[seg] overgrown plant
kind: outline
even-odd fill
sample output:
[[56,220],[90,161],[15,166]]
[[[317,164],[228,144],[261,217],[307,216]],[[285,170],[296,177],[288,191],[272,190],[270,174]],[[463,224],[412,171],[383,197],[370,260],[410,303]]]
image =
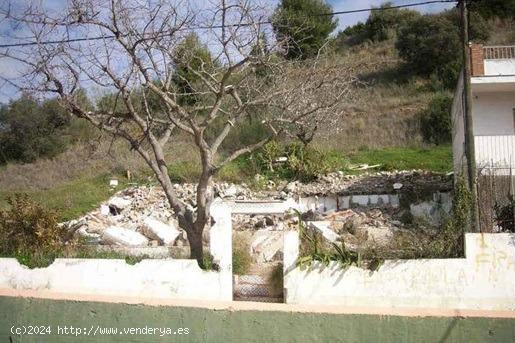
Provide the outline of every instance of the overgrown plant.
[[[330,169],[329,155],[315,148],[300,143],[294,142],[286,145],[282,145],[274,140],[268,143],[255,155],[260,169],[260,172],[270,177],[276,177],[291,180],[299,180],[305,182],[309,182],[314,180],[320,175],[327,173]],[[284,160],[279,159],[284,157]]]
[[363,261],[361,253],[347,250],[343,241],[338,244],[335,243],[327,244],[318,232],[314,230],[307,230],[305,223],[302,219],[300,211],[296,211],[299,219],[299,224],[298,228],[301,242],[301,255],[296,264],[301,267],[309,266],[314,262],[320,262],[326,266],[332,262],[336,262],[343,268],[352,266],[363,267]]
[[22,263],[32,266],[48,265],[62,251],[67,232],[65,228],[58,225],[57,218],[57,213],[48,210],[39,204],[30,199],[28,195],[24,194],[16,194],[8,199],[9,209],[0,211],[0,253],[4,256],[15,256],[20,257]]
[[498,226],[505,232],[515,232],[515,198],[510,195],[507,200],[508,200],[505,205],[499,204],[501,203],[496,203],[494,207],[495,215],[495,219]]

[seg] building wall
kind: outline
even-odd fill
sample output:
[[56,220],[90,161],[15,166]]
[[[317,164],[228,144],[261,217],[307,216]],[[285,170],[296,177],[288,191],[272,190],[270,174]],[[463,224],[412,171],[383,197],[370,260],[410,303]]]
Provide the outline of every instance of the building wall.
[[[409,315],[336,313],[315,311],[296,311],[283,304],[276,304],[278,309],[238,309],[237,305],[218,308],[214,305],[202,307],[132,305],[128,304],[85,301],[74,301],[13,297],[0,297],[0,341],[5,342],[36,342],[40,343],[81,342],[265,342],[414,342],[513,342],[515,335],[515,319],[511,316],[496,316],[484,313],[471,316],[457,311],[451,315],[425,314],[421,312],[414,312]],[[47,335],[18,335],[10,332],[20,326],[37,325],[52,330]],[[156,328],[170,328],[169,333],[161,336],[159,332],[152,334],[119,334],[123,330],[133,329]],[[80,329],[80,334],[57,335],[57,326]],[[117,328],[118,334],[99,334],[99,328]],[[275,304],[262,304],[270,306]]]
[[465,234],[466,258],[456,259],[433,259],[387,260],[375,272],[354,266],[344,268],[337,262],[333,262],[326,266],[320,263],[315,263],[308,267],[296,266],[299,255],[299,240],[297,231],[290,231],[285,234],[284,253],[284,286],[286,303],[295,304],[307,304],[353,306],[370,306],[392,308],[433,308],[499,310],[515,310],[515,234]]
[[473,105],[474,135],[511,135],[515,134],[514,112],[515,106],[515,92],[485,92],[483,93],[478,93],[473,95]]

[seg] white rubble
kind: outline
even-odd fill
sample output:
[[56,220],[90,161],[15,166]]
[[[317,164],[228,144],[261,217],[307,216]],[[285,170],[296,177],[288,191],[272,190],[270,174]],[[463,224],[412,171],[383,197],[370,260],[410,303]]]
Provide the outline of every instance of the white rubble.
[[250,254],[255,257],[257,263],[279,261],[282,259],[283,236],[283,232],[279,231],[261,230],[257,230],[252,237],[252,241],[250,245]]
[[121,227],[111,226],[106,229],[102,234],[102,238],[105,243],[116,245],[136,247],[144,246],[148,245],[148,239],[140,233],[127,229]]
[[131,205],[132,201],[128,199],[126,199],[119,197],[114,197],[109,200],[108,205],[109,207],[113,207],[120,212],[122,211]]
[[[166,224],[152,217],[148,217],[144,219],[142,227],[142,232],[148,237],[152,239],[158,240],[161,244],[168,245],[173,245],[176,240],[181,233],[181,231],[177,229],[177,225],[172,225]],[[171,223],[175,223],[172,220]]]
[[312,229],[317,231],[321,233],[324,238],[333,243],[337,242],[340,238],[338,234],[328,227],[332,224],[331,223],[330,221],[315,221],[313,222],[309,222],[309,227]]

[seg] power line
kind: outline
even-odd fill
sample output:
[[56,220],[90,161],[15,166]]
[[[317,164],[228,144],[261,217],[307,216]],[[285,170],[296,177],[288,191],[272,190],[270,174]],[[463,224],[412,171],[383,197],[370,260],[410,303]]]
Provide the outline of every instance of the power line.
[[[350,10],[319,14],[316,16],[328,16],[349,14],[372,11],[381,11],[404,8],[440,3],[455,3],[459,0],[430,0],[432,1],[427,1],[409,4],[384,7],[375,7],[363,9]],[[39,45],[50,45],[54,44],[67,43],[113,39],[120,37],[113,34],[93,37],[74,38],[63,40],[53,40],[38,42],[30,42],[6,44],[0,44],[0,48],[21,47]],[[174,32],[186,30],[216,29],[229,28],[227,27],[247,26],[268,24],[272,24],[272,21],[268,20],[269,21],[264,21],[252,23],[245,23],[226,25],[201,26],[185,28],[177,28]],[[152,39],[171,35],[171,33],[164,33],[159,35],[147,38]],[[126,34],[121,36],[127,36]]]

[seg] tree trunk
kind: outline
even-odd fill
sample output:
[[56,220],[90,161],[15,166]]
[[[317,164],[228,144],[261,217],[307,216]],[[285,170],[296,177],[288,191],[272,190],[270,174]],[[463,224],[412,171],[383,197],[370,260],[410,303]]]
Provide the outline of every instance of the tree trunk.
[[190,247],[190,258],[192,259],[196,259],[200,267],[202,268],[206,267],[204,265],[203,245],[202,238],[202,232],[198,233],[196,229],[195,229],[190,232],[189,231],[187,235]]

